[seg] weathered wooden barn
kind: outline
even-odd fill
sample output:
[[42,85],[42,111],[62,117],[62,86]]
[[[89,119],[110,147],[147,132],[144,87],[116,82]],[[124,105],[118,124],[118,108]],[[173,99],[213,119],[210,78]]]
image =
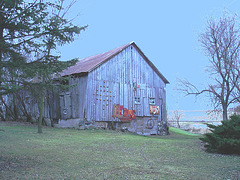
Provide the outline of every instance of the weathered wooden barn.
[[[67,92],[54,93],[48,97],[45,103],[45,110],[44,117],[57,120],[56,127],[74,127],[83,128],[89,125],[108,128],[127,129],[132,132],[145,135],[156,134],[166,134],[167,130],[166,95],[166,86],[169,82],[159,71],[134,42],[131,42],[107,52],[82,59],[75,65],[63,71],[60,76],[70,76],[69,85],[76,85],[69,88]],[[28,111],[36,112],[36,105],[29,103]]]
[[80,124],[84,121],[99,126],[107,127],[112,126],[116,128],[128,128],[128,130],[140,134],[163,134],[166,130],[166,85],[168,81],[144,54],[134,42],[132,42],[107,52],[82,59],[75,65],[62,72],[61,76],[72,76],[68,84],[76,84],[77,86],[70,88],[68,92],[60,94],[60,115],[59,119],[64,120],[71,120],[76,119],[77,125],[79,120]]

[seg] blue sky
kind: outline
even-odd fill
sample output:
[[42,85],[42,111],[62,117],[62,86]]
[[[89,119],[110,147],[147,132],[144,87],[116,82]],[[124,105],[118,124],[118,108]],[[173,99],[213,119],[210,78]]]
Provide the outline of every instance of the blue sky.
[[207,20],[211,17],[216,18],[222,16],[225,11],[231,15],[240,13],[240,1],[236,0],[200,0],[196,1],[190,0],[150,0],[146,1],[140,0],[123,0],[119,1],[107,0],[79,0],[74,6],[69,14],[72,16],[80,14],[73,22],[78,25],[90,25],[74,42],[59,49],[62,56],[62,60],[66,60],[77,57],[82,58],[104,52],[133,41],[137,44],[144,53],[154,64],[164,76],[168,79],[170,83],[167,87],[167,106],[168,110],[173,110],[177,109],[186,110],[190,110],[211,109],[210,102],[203,96],[196,99],[195,97],[187,97],[175,90],[177,87],[177,78],[183,79],[187,79],[200,87],[204,87],[209,78],[205,70],[209,60],[204,55],[201,49],[201,44],[198,42],[199,34],[205,30]]

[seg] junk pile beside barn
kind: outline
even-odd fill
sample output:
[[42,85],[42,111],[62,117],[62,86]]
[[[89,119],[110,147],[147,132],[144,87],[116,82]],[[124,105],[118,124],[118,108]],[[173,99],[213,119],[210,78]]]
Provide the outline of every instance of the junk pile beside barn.
[[[106,52],[79,60],[76,64],[61,72],[62,77],[70,76],[68,84],[73,86],[69,87],[67,91],[62,92],[58,90],[46,93],[44,105],[44,120],[50,124],[52,119],[55,127],[73,127],[83,129],[87,127],[97,127],[121,129],[126,129],[131,132],[143,135],[162,135],[167,134],[168,128],[167,124],[166,101],[166,86],[169,82],[159,71],[134,42],[132,42]],[[38,110],[36,101],[26,92],[21,93],[22,98],[25,103],[25,110],[29,112],[31,118],[38,119]]]

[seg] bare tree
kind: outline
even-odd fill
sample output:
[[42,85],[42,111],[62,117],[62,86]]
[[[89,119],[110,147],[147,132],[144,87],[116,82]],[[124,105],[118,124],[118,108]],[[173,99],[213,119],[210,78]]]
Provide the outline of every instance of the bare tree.
[[210,75],[210,78],[214,81],[205,88],[200,90],[194,85],[188,81],[185,80],[181,80],[181,88],[179,88],[187,94],[185,95],[195,95],[197,96],[204,93],[208,93],[216,109],[220,107],[223,113],[223,120],[228,120],[228,114],[227,110],[230,104],[235,103],[240,100],[240,93],[239,82],[240,78],[239,67],[240,35],[240,29],[236,19],[236,17],[224,17],[217,20],[210,19],[207,26],[206,31],[200,34],[200,42],[204,51],[206,55],[209,58],[210,66],[207,68]]
[[180,128],[180,118],[183,117],[183,113],[178,110],[174,110],[176,111],[173,111],[173,116],[175,117],[173,117],[176,121],[178,128]]

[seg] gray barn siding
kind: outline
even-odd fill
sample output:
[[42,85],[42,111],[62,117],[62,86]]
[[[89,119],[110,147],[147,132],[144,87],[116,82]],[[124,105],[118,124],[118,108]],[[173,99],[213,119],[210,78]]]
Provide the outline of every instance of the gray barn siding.
[[[60,92],[59,90],[51,91],[47,91],[45,95],[44,104],[44,118],[55,119],[65,119],[63,120],[70,119],[84,119],[84,110],[85,102],[84,100],[86,96],[87,78],[89,77],[85,76],[81,76],[83,77],[76,77],[72,78],[69,80],[69,84],[74,86],[69,88],[66,92]],[[25,101],[30,101],[25,103],[28,111],[34,119],[37,119],[39,114],[38,110],[38,106],[37,102],[33,96],[29,95],[30,99],[29,100],[25,98]],[[24,96],[26,96],[25,93]]]
[[[18,119],[24,119],[28,116],[30,117],[34,120],[38,119],[39,113],[37,97],[32,96],[32,94],[28,91],[24,90],[20,90],[18,93],[18,98],[17,96],[16,102],[13,102],[14,95],[13,94],[9,94],[8,97],[7,105],[9,106],[13,106],[14,104],[18,105],[19,115]],[[44,107],[43,116],[46,118],[54,119],[59,118],[59,105],[58,96],[59,98],[58,92],[48,91],[45,94],[44,103]]]
[[[133,46],[130,46],[124,50],[120,53],[109,60],[88,74],[87,88],[87,92],[85,100],[87,102],[85,107],[87,111],[87,119],[90,121],[120,121],[116,118],[112,118],[112,109],[114,104],[119,104],[124,106],[125,108],[136,111],[136,116],[151,116],[149,110],[149,97],[155,98],[155,104],[161,106],[160,102],[160,98],[163,98],[164,110],[165,108],[166,97],[164,89],[166,85],[160,77],[156,73],[148,64]],[[137,88],[137,91],[133,91],[133,78],[135,78],[138,86],[139,84],[141,88]],[[135,104],[135,97],[140,97],[140,104]]]
[[86,112],[84,114],[84,111],[85,101],[86,94],[87,82],[88,77],[86,76],[83,76],[79,77],[74,77],[69,80],[69,85],[74,85],[66,92],[60,93],[59,98],[55,98],[58,99],[60,98],[60,115],[59,119],[76,119],[81,118],[79,119],[84,119],[84,115],[86,116]]

